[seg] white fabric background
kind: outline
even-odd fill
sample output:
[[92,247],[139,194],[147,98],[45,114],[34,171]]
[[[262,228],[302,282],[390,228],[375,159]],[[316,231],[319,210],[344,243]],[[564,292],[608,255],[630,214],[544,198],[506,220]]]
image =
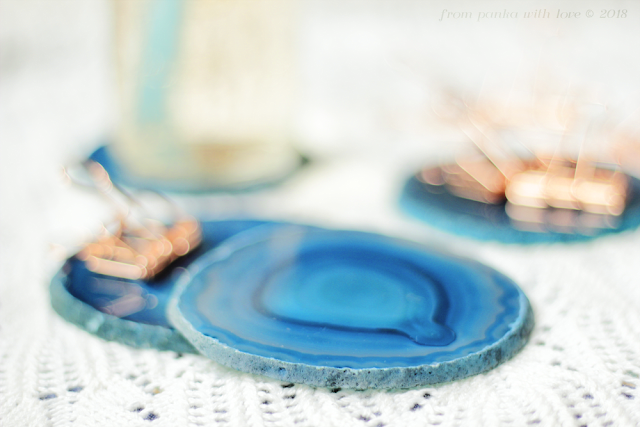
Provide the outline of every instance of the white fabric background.
[[[631,426],[640,424],[640,232],[629,232],[585,244],[524,247],[474,242],[447,236],[402,216],[395,206],[398,190],[411,165],[417,162],[410,145],[389,147],[416,129],[403,133],[394,128],[367,147],[367,138],[381,130],[371,124],[367,111],[355,108],[372,104],[357,94],[343,102],[344,111],[359,111],[364,128],[359,134],[353,121],[328,115],[338,100],[317,101],[323,85],[310,73],[309,111],[321,108],[331,130],[317,137],[330,142],[316,149],[326,155],[280,188],[253,195],[183,199],[182,203],[194,211],[220,218],[240,214],[383,232],[420,241],[474,257],[513,277],[528,294],[537,318],[530,344],[517,356],[491,372],[453,383],[411,390],[367,391],[332,390],[289,384],[232,371],[199,356],[133,349],[94,337],[61,320],[48,305],[47,285],[64,255],[61,247],[72,248],[110,212],[97,196],[62,185],[58,168],[81,157],[113,126],[113,104],[109,72],[107,7],[102,1],[0,1],[0,278],[0,426],[188,426],[211,425],[248,426],[414,426],[498,425]],[[628,61],[613,64],[627,67],[616,81],[633,91],[639,91],[626,76],[637,70],[637,55],[627,51]],[[314,14],[307,27],[306,40],[322,40],[313,25],[321,15]],[[424,153],[438,152],[439,146],[422,146]],[[336,72],[326,85],[345,78]],[[401,99],[397,102],[408,109],[409,103]],[[612,2],[614,8],[627,3]],[[345,149],[345,141],[356,141]],[[330,14],[336,21],[341,13]]]

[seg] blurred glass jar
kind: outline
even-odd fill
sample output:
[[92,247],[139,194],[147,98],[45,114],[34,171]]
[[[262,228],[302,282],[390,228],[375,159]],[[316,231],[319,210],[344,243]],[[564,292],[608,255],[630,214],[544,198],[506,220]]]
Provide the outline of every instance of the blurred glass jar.
[[176,180],[192,187],[233,187],[277,180],[299,166],[300,158],[291,145],[291,117],[296,75],[294,67],[293,2],[287,0],[112,0],[114,10],[116,63],[121,117],[113,148],[116,155],[130,171],[143,177]]

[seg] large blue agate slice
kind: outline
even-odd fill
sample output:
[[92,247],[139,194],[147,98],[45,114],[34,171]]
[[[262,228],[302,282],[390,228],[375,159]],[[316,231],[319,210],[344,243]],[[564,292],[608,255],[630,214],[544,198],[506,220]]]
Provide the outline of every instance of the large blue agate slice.
[[505,203],[495,204],[484,203],[459,197],[449,192],[442,186],[425,183],[416,176],[412,176],[405,184],[399,202],[402,210],[408,214],[446,232],[479,240],[494,241],[505,243],[528,244],[587,241],[606,235],[634,229],[640,226],[640,180],[629,176],[629,192],[625,211],[618,217],[614,217],[616,223],[608,228],[593,228],[587,234],[559,232],[552,230],[537,232],[515,228],[511,222],[505,208]]
[[83,262],[75,257],[69,259],[52,281],[50,288],[52,307],[65,319],[103,338],[142,348],[153,348],[183,352],[196,352],[193,348],[169,323],[166,316],[167,302],[179,275],[198,258],[231,236],[257,226],[276,223],[253,220],[226,220],[205,222],[201,223],[203,236],[200,246],[187,255],[175,261],[163,272],[149,281],[123,279],[101,275],[88,270]]
[[181,280],[169,305],[169,319],[200,352],[229,367],[282,380],[319,386],[358,388],[404,388],[449,381],[486,371],[513,356],[526,343],[533,325],[533,313],[524,294],[509,278],[482,264],[430,250],[411,242],[363,232],[316,229],[298,226],[264,227],[249,230],[230,239],[192,266],[187,277]]

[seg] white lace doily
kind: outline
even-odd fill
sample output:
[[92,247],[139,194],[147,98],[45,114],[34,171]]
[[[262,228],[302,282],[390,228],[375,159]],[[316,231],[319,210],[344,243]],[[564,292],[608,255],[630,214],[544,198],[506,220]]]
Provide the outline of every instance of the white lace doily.
[[[106,54],[94,51],[100,40],[76,38],[100,23],[95,2],[29,2],[43,8],[37,21],[15,2],[0,2],[3,24],[0,28],[0,324],[0,423],[3,427],[42,426],[331,426],[526,426],[639,426],[640,420],[640,232],[624,233],[584,244],[523,247],[476,243],[443,235],[398,213],[395,202],[407,169],[382,151],[313,164],[280,188],[253,195],[184,200],[191,208],[227,216],[240,211],[251,215],[384,232],[442,246],[480,260],[511,276],[526,292],[535,311],[536,325],[529,344],[513,359],[487,373],[453,383],[411,390],[361,391],[318,389],[235,372],[196,355],[133,349],[97,338],[61,320],[49,306],[47,284],[60,262],[58,245],[75,245],[108,209],[97,197],[62,185],[58,167],[83,151],[110,127],[111,98],[108,89]],[[67,24],[73,11],[96,19]]]

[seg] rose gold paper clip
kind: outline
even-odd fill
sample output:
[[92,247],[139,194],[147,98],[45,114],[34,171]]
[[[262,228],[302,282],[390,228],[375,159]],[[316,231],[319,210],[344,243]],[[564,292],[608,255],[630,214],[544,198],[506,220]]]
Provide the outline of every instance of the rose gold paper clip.
[[[202,234],[200,223],[194,218],[182,214],[180,219],[168,226],[158,221],[147,219],[139,221],[135,227],[132,220],[126,221],[128,213],[120,213],[117,229],[111,233],[105,226],[97,240],[87,244],[76,256],[84,262],[90,271],[108,276],[134,280],[149,280],[156,276],[175,260],[189,253],[201,244]],[[85,166],[90,173],[96,188],[113,202],[111,192],[116,189],[132,203],[137,203],[133,197],[112,183],[108,174],[100,164],[89,161]]]

